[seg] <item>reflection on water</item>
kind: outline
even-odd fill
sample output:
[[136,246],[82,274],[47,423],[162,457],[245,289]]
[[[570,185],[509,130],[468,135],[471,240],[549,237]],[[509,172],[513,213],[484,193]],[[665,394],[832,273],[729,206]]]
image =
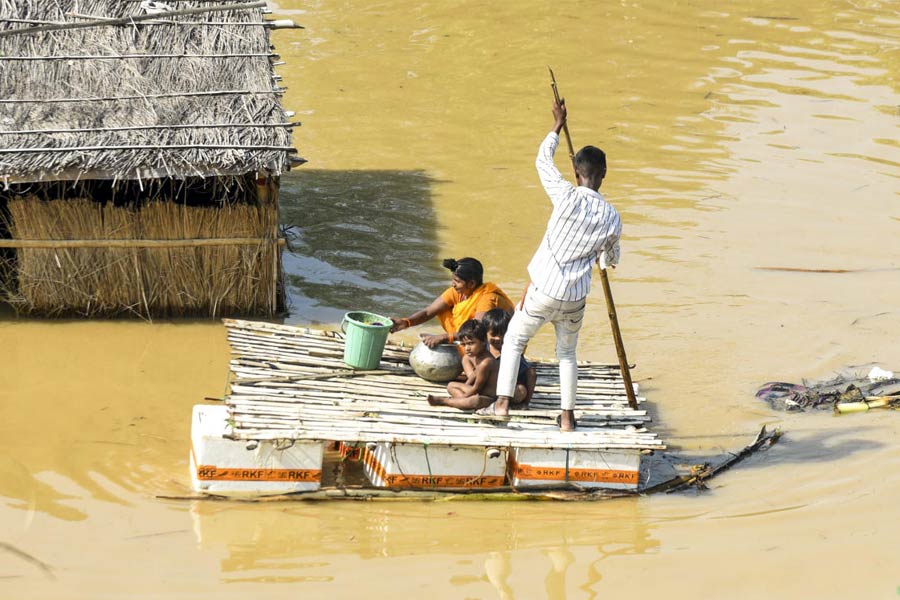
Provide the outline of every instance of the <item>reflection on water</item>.
[[306,169],[282,178],[281,210],[283,223],[291,227],[290,251],[284,254],[284,263],[291,302],[291,323],[334,323],[340,321],[345,311],[366,310],[384,315],[407,314],[430,302],[448,284],[447,272],[440,268],[432,194],[433,179],[421,171],[321,171]]
[[4,424],[0,447],[0,494],[12,500],[12,506],[37,510],[62,520],[78,521],[90,518],[84,500],[129,506],[134,495],[171,489],[173,474],[184,477],[191,407],[207,396],[222,396],[226,382],[227,348],[222,327],[214,323],[163,323],[83,321],[59,322],[24,321],[0,323],[0,362],[5,374],[0,396]]
[[[308,503],[268,506],[194,502],[190,510],[198,543],[204,551],[226,550],[221,566],[225,582],[300,582],[308,584],[304,589],[314,594],[321,589],[314,583],[330,583],[321,592],[350,583],[358,565],[371,560],[372,586],[397,589],[397,578],[414,581],[416,576],[408,572],[409,562],[429,559],[447,566],[442,579],[432,581],[435,586],[455,588],[462,597],[483,592],[487,583],[503,598],[530,597],[530,588],[545,589],[548,598],[567,598],[567,574],[571,571],[581,587],[588,590],[601,579],[605,561],[615,557],[639,555],[655,551],[660,543],[651,536],[652,527],[642,515],[641,500],[625,499],[610,503],[558,506],[549,514],[541,502],[508,504],[455,502],[382,504],[341,502],[326,504]],[[336,559],[346,566],[335,570]]]

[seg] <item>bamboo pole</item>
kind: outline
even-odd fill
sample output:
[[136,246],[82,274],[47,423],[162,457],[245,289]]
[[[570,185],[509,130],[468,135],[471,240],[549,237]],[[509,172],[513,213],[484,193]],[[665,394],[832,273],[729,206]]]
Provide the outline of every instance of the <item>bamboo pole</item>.
[[[234,2],[235,0],[173,0],[179,2],[186,2],[191,1],[197,4],[202,4],[204,3],[209,4],[222,3],[220,2],[230,1]],[[142,2],[145,0],[118,0],[121,2]],[[263,12],[267,11],[271,12],[271,9],[267,8],[263,8]],[[243,2],[250,2],[255,0],[237,0]]]
[[[440,395],[445,393],[445,386],[435,384],[427,385],[410,373],[405,373],[406,377],[394,376],[385,371],[373,373],[374,378],[370,379],[367,375],[358,375],[350,372],[345,375],[318,372],[316,373],[301,372],[282,374],[259,371],[247,371],[243,369],[232,369],[237,377],[233,383],[233,394],[245,390],[258,389],[262,388],[300,393],[305,389],[324,392],[334,386],[339,390],[356,391],[374,396],[398,397],[398,390],[408,390],[406,394],[400,393],[401,398],[415,392],[432,393]],[[627,406],[627,398],[622,395],[586,392],[579,395],[579,406],[590,410],[618,410]],[[545,389],[534,397],[529,410],[534,408],[553,407],[555,398],[558,404],[559,386]],[[340,377],[360,377],[365,380],[357,382],[337,381]]]
[[[620,330],[613,298],[606,269],[600,267],[601,281],[605,296],[610,324],[619,361],[621,371],[629,404],[632,409],[637,409],[637,404],[630,375],[630,371]],[[570,134],[568,129],[567,122],[564,122],[563,127],[568,146],[569,155],[574,169],[574,162],[575,154]],[[560,104],[560,97],[553,70],[549,68],[551,80],[551,86],[556,102]]]
[[354,377],[375,376],[381,376],[390,375],[391,371],[369,370],[358,371],[352,370],[341,371],[337,370],[335,371],[305,375],[280,376],[275,378],[268,378],[257,380],[243,378],[239,381],[243,384],[254,383],[268,383],[277,384],[279,381],[292,382],[300,380],[314,380],[336,378]]
[[[278,226],[279,222],[278,207],[278,185],[271,174],[267,174],[265,180],[265,185],[268,197],[267,208],[270,214],[274,213],[274,218],[271,223],[271,234],[273,240],[278,239]],[[279,273],[280,255],[276,246],[273,250],[272,261],[270,299],[270,314],[276,314],[278,306]]]
[[[287,419],[286,426],[295,426],[299,421],[307,425],[314,422],[321,422],[330,429],[356,428],[363,421],[373,427],[386,427],[388,432],[397,434],[401,432],[391,428],[401,426],[430,427],[442,430],[462,429],[475,431],[494,424],[497,418],[469,413],[450,414],[437,412],[424,402],[416,403],[382,403],[370,400],[353,400],[345,398],[297,401],[292,397],[281,398],[266,396],[252,400],[238,402],[232,397],[225,401],[236,417],[241,414],[276,421]],[[622,439],[656,439],[637,418],[626,424],[620,421],[619,413],[604,414],[579,412],[602,433]],[[514,426],[502,434],[533,432],[544,434],[556,422],[550,410],[532,413],[524,412],[517,414],[517,418],[509,423]],[[342,422],[332,423],[335,418],[358,417],[358,422],[351,424]]]
[[[232,384],[234,393],[264,386],[270,389],[277,388],[288,390],[310,389],[316,391],[325,391],[332,388],[375,395],[385,394],[397,397],[397,389],[414,391],[419,390],[444,394],[445,386],[436,384],[424,385],[419,378],[409,373],[398,376],[392,375],[385,371],[376,372],[370,380],[369,375],[346,372],[342,373],[335,369],[335,373],[309,373],[301,372],[288,375],[254,373],[254,377],[248,379],[239,376]],[[601,393],[584,393],[584,403],[597,404],[601,407],[616,407],[628,405],[625,397]],[[541,393],[540,398],[549,403],[552,398],[559,393],[557,386]],[[346,377],[361,377],[362,381],[347,381]]]
[[[155,14],[146,14],[144,15],[134,15],[117,19],[105,19],[73,23],[58,23],[26,28],[9,29],[0,31],[0,38],[23,34],[40,33],[51,31],[88,28],[100,26],[123,25],[128,25],[142,21],[159,20],[161,15]],[[220,12],[232,10],[244,10],[265,7],[267,2],[261,0],[252,2],[226,4],[221,6],[204,7],[178,10],[165,13],[165,17],[183,16],[213,12]]]
[[[267,374],[243,372],[238,374],[239,378],[232,383],[233,394],[246,393],[253,393],[257,390],[264,389],[286,394],[303,394],[304,390],[321,391],[335,390],[360,393],[375,397],[400,398],[410,397],[411,393],[432,393],[441,395],[446,393],[443,386],[428,387],[417,383],[413,377],[404,379],[374,374],[375,379],[369,379],[367,375],[357,375],[351,372],[344,375],[337,375],[326,373],[309,374],[301,373],[294,375],[277,377]],[[627,406],[627,398],[597,394],[579,396],[579,408],[593,411],[624,410]],[[554,397],[558,405],[558,388],[544,393],[530,404],[528,411],[532,412],[537,409],[551,409],[554,405]],[[336,379],[343,377],[365,377],[365,380],[354,384]],[[646,412],[628,407],[629,411],[639,414]],[[408,390],[406,394],[398,393],[398,389]]]
[[[305,423],[320,417],[332,418],[347,415],[366,414],[375,415],[385,422],[406,422],[412,419],[425,419],[443,427],[467,426],[471,424],[493,423],[494,418],[465,412],[461,417],[435,412],[432,407],[422,402],[403,402],[353,401],[352,405],[348,405],[346,399],[335,402],[322,399],[316,402],[307,399],[297,402],[295,398],[284,398],[268,397],[264,400],[256,398],[252,401],[230,397],[225,404],[233,409],[233,413],[275,418],[288,417],[292,419],[302,418]],[[596,427],[618,432],[624,428],[633,427],[627,433],[647,434],[643,418],[630,415],[623,417],[621,411],[614,413],[589,412],[579,409],[575,411],[589,428]],[[555,423],[555,415],[551,409],[544,410],[521,411],[514,414],[516,426],[523,429],[544,428]]]
[[624,346],[618,321],[616,310],[608,277],[605,269],[600,268],[601,278],[601,283],[605,294],[608,314],[611,329],[615,345],[620,362],[620,367],[623,381],[629,405],[633,409],[637,409],[638,405],[634,390]]
[[[350,442],[435,443],[476,446],[578,447],[582,449],[659,450],[666,446],[642,425],[650,419],[646,412],[629,408],[614,366],[579,365],[585,386],[576,410],[583,436],[557,438],[550,397],[558,391],[558,381],[546,379],[533,400],[533,410],[512,412],[505,428],[496,428],[497,419],[425,404],[424,393],[445,393],[445,388],[412,375],[406,366],[409,349],[395,345],[396,363],[382,362],[390,371],[377,370],[378,376],[334,377],[346,369],[342,362],[342,337],[332,333],[269,323],[225,320],[234,357],[231,361],[232,387],[226,401],[234,425],[230,437],[237,439],[298,439],[337,440]],[[547,362],[540,370],[550,373],[554,365]]]
[[[232,370],[236,378],[235,384],[257,385],[262,381],[273,387],[298,387],[306,379],[329,379],[341,376],[342,364],[322,364],[318,366],[298,365],[294,369],[289,365],[274,370],[268,369],[266,361],[255,362],[242,360],[234,362]],[[382,388],[395,391],[398,385],[410,390],[420,390],[436,393],[444,393],[445,385],[424,381],[409,370],[398,369],[383,369],[373,373],[374,379],[363,377],[364,381],[354,384],[364,390],[376,393]],[[585,385],[579,395],[583,403],[606,405],[627,405],[627,396],[621,392],[621,382],[616,388],[598,387]],[[533,398],[532,406],[548,403],[559,393],[559,382],[548,382],[537,389]],[[348,374],[344,377],[362,377],[362,374]],[[640,403],[646,400],[642,397],[635,397]]]
[[[27,240],[13,239],[0,239],[0,248],[31,249],[93,248],[176,248],[222,246],[250,246],[266,244],[272,240],[261,238],[196,238],[194,239],[107,239],[71,240],[31,239]],[[277,242],[279,246],[286,242],[280,237]]]
[[[258,323],[225,319],[224,322],[229,331],[229,337],[252,343],[259,339],[278,344],[305,347],[311,343],[338,350],[343,348],[341,335],[334,331],[318,331],[268,323]],[[591,363],[586,361],[579,361],[579,371],[595,374],[605,380],[614,380],[622,378],[619,365]],[[388,357],[396,355],[404,364],[407,360],[411,349],[407,346],[388,343],[385,347]],[[557,363],[550,361],[534,363],[542,378],[552,379],[559,374],[555,371]]]
[[112,55],[33,55],[11,56],[0,56],[0,61],[22,61],[87,60],[115,60],[138,59],[152,59],[163,58],[167,59],[186,58],[260,58],[265,57],[269,58],[281,56],[275,53],[224,53],[220,54],[134,54]]
[[[412,416],[430,419],[437,423],[493,423],[496,419],[492,416],[459,411],[454,414],[444,411],[437,411],[422,398],[396,399],[392,400],[356,394],[329,393],[298,395],[255,393],[245,390],[238,396],[233,394],[227,398],[226,404],[238,410],[258,408],[269,408],[276,412],[286,410],[292,412],[321,409],[331,413],[351,412],[356,413],[362,411],[377,416],[400,421]],[[645,423],[649,418],[643,412],[623,409],[592,410],[580,408],[575,410],[589,421],[613,428]],[[518,417],[515,422],[517,426],[530,423],[549,424],[555,421],[552,409],[518,410],[513,416]],[[635,416],[632,412],[641,413]]]
[[[361,411],[388,418],[402,420],[409,416],[425,417],[444,423],[467,423],[478,422],[491,423],[495,421],[493,416],[458,411],[454,414],[436,410],[422,399],[391,399],[335,393],[324,393],[312,395],[275,395],[262,393],[254,394],[246,390],[239,395],[230,395],[225,403],[237,410],[270,409],[274,412],[285,410],[294,413],[320,408],[330,413],[353,412]],[[621,409],[593,410],[580,407],[575,410],[588,421],[607,427],[613,427],[642,424],[650,419],[644,412]],[[516,424],[552,424],[556,419],[551,408],[544,409],[522,410],[511,414],[516,417]]]
[[266,441],[284,439],[318,441],[340,441],[352,443],[382,442],[395,444],[464,446],[505,447],[511,446],[532,448],[549,449],[592,450],[598,451],[645,450],[657,451],[665,450],[666,446],[660,442],[655,445],[645,442],[627,443],[599,441],[592,435],[582,441],[568,441],[564,438],[537,440],[511,436],[503,441],[490,438],[488,434],[475,438],[468,436],[449,437],[430,434],[413,434],[402,436],[388,432],[378,433],[367,430],[348,430],[340,432],[329,429],[296,431],[286,429],[281,431],[267,427],[245,429],[230,439]]
[[[151,25],[155,26],[162,25],[166,25],[188,27],[209,26],[258,27],[264,27],[273,29],[288,28],[304,29],[306,28],[290,20],[235,21],[212,21],[190,20],[166,20],[165,15],[170,13],[161,13],[156,15],[156,19],[142,21],[141,26]],[[100,20],[97,16],[91,15],[84,15],[70,12],[67,16],[74,18]],[[55,21],[53,22],[46,22],[46,24],[68,23],[65,21]],[[107,22],[114,19],[109,18],[102,18]]]
[[[280,250],[276,248],[273,254],[272,261],[273,279],[272,284],[273,288],[272,295],[272,314],[277,314],[284,311],[285,307],[282,262],[282,255]],[[279,197],[280,191],[280,178],[270,173],[267,178],[270,186],[270,193],[273,219],[271,224],[273,232],[273,238],[279,238],[280,209]]]
[[47,147],[31,148],[27,147],[9,148],[0,148],[0,153],[7,154],[30,153],[48,153],[59,152],[129,150],[186,150],[209,149],[215,150],[224,149],[249,150],[280,151],[296,153],[296,148],[289,146],[249,145],[227,144],[197,144],[157,145],[151,144],[149,145],[85,146],[67,147]]
[[[414,402],[386,402],[373,399],[326,396],[300,399],[292,396],[284,397],[263,395],[250,398],[229,397],[225,403],[236,413],[251,414],[266,418],[298,417],[307,422],[323,419],[328,420],[341,415],[357,415],[375,422],[398,424],[418,424],[444,428],[467,427],[474,425],[492,424],[497,420],[491,416],[460,412],[453,414],[436,411],[424,401]],[[654,437],[646,429],[640,419],[624,415],[630,424],[625,424],[622,420],[624,411],[590,412],[579,410],[580,414],[590,423],[618,436]],[[550,410],[523,411],[516,414],[515,428],[523,430],[543,429],[555,422],[554,416]],[[339,429],[344,424],[335,424]]]
[[603,489],[589,490],[575,484],[561,482],[556,484],[522,487],[504,486],[483,489],[437,488],[418,488],[404,489],[376,488],[352,486],[323,486],[315,491],[296,492],[278,495],[234,498],[208,493],[185,495],[156,495],[157,500],[220,501],[237,500],[241,502],[329,501],[335,500],[376,502],[395,501],[401,502],[444,501],[599,501],[622,497],[639,495],[640,491]]
[[[298,356],[298,365],[275,361],[285,361],[285,352],[275,349],[270,357],[256,355],[258,359],[237,359],[232,362],[232,372],[236,377],[233,389],[234,394],[249,385],[256,385],[260,381],[269,381],[268,387],[296,389],[297,394],[310,384],[302,384],[303,380],[312,377],[316,378],[331,379],[330,373],[338,374],[347,371],[339,359],[332,362],[320,362]],[[356,383],[350,382],[341,383],[325,381],[312,386],[312,390],[324,390],[334,385],[347,390],[357,389],[368,394],[379,395],[381,389],[396,396],[398,386],[408,391],[424,391],[432,393],[444,393],[444,387],[421,379],[404,367],[374,371],[381,374],[377,378]],[[584,381],[582,402],[597,406],[618,406],[627,402],[627,398],[621,393],[622,385],[614,383],[599,385],[582,375]],[[544,382],[537,390],[533,400],[533,407],[550,401],[554,395],[558,395],[558,380]],[[239,346],[232,341],[232,347],[237,350]]]
[[183,129],[243,128],[292,128],[301,126],[301,122],[287,122],[283,123],[228,123],[206,124],[187,124],[153,125],[118,127],[92,128],[52,129],[12,130],[0,131],[0,135],[56,134],[61,133],[89,133],[158,130]]
[[237,413],[233,415],[234,437],[242,439],[282,439],[357,442],[372,442],[385,441],[393,443],[459,445],[490,447],[512,447],[516,446],[535,447],[608,449],[615,448],[642,449],[654,450],[664,447],[663,442],[648,432],[628,432],[608,427],[597,427],[583,430],[574,438],[561,437],[553,421],[528,428],[520,427],[510,429],[474,423],[429,423],[426,417],[404,421],[375,418],[360,410],[358,413],[346,413],[343,420],[335,420],[335,415],[326,413],[311,417],[281,416]]
[[[424,402],[392,403],[327,395],[299,400],[295,397],[282,397],[263,395],[251,399],[230,397],[225,401],[235,416],[245,414],[271,420],[288,419],[284,424],[293,429],[301,422],[306,426],[319,420],[331,430],[359,427],[362,422],[370,423],[369,427],[384,426],[386,432],[396,435],[401,433],[400,427],[406,425],[415,427],[409,433],[418,433],[421,427],[433,427],[443,430],[461,427],[474,432],[487,426],[486,436],[495,441],[507,435],[516,435],[533,430],[544,435],[556,423],[550,410],[517,413],[509,423],[515,427],[501,433],[493,433],[496,417],[457,412],[455,415],[436,411]],[[622,439],[656,439],[654,434],[645,429],[640,419],[619,411],[606,413],[579,411],[586,420],[586,424],[601,428],[603,433]],[[354,417],[357,423],[344,423],[341,419]]]
[[218,90],[194,92],[174,92],[170,93],[124,96],[94,97],[56,98],[18,98],[14,99],[6,98],[0,99],[0,103],[4,104],[27,103],[38,103],[42,104],[51,103],[102,101],[137,100],[194,97],[228,95],[251,95],[282,94],[287,88],[283,87],[269,90]]
[[[493,424],[496,420],[493,416],[464,412],[454,415],[436,411],[421,398],[391,400],[334,394],[324,394],[317,397],[289,395],[282,396],[264,395],[253,398],[230,396],[225,403],[237,412],[267,411],[273,414],[287,414],[308,417],[307,410],[315,411],[321,409],[329,414],[365,412],[390,421],[403,420],[409,417],[436,419],[440,423],[478,423]],[[614,429],[625,427],[643,428],[651,419],[641,411],[632,411],[624,409],[594,410],[578,407],[575,412],[589,425]],[[532,424],[544,426],[555,424],[555,415],[550,407],[510,413],[516,426],[526,427]],[[636,415],[631,412],[641,413]]]
[[[454,427],[458,425],[493,424],[498,418],[457,411],[451,409],[437,410],[419,399],[389,401],[365,395],[336,392],[315,392],[311,390],[305,395],[273,394],[262,391],[251,392],[246,390],[239,395],[230,395],[225,402],[236,412],[271,409],[272,414],[287,414],[300,417],[305,423],[323,415],[330,419],[338,415],[360,415],[380,422],[403,423],[413,422],[429,424],[440,427]],[[642,426],[644,414],[635,415],[629,410],[585,410],[578,408],[577,412],[591,422],[623,436],[655,437]],[[554,422],[552,411],[548,410],[523,411],[513,414],[517,419],[510,421],[510,426],[520,429],[527,429],[532,425],[548,426]],[[343,423],[334,427],[344,427]]]

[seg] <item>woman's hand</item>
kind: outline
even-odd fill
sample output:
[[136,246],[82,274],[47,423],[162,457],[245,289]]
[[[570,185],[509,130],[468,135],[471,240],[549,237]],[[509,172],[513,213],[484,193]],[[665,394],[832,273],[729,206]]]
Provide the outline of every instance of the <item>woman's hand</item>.
[[426,308],[415,312],[406,318],[398,318],[390,317],[392,324],[389,332],[394,333],[408,329],[414,326],[421,325],[429,321],[441,312],[450,311],[451,307],[439,296]]
[[392,324],[390,329],[390,333],[396,333],[401,330],[405,329],[405,321],[402,319],[398,319],[390,317]]
[[421,336],[422,342],[428,347],[432,349],[441,344],[446,342],[444,341],[445,336],[441,335],[429,335],[425,334]]
[[411,322],[409,318],[404,318],[398,319],[391,317],[392,325],[390,329],[390,333],[395,333],[406,329],[411,326]]

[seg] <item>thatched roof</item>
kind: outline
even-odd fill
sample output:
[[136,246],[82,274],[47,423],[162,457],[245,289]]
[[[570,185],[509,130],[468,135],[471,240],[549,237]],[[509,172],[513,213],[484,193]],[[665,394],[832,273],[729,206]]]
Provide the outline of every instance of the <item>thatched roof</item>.
[[272,62],[275,58],[269,38],[271,21],[265,21],[262,2],[250,0],[15,0],[0,0],[0,183],[66,179],[138,179],[160,177],[216,176],[266,170],[277,175],[291,167],[291,124],[280,102],[282,90],[277,84]]

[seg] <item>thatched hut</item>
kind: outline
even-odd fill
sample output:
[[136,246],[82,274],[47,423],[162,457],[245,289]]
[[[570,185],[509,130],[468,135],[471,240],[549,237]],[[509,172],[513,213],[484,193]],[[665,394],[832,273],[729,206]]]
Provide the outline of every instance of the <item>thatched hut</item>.
[[0,0],[0,292],[19,313],[41,315],[122,315],[160,316],[236,314],[270,316],[284,309],[278,217],[278,176],[302,161],[291,146],[292,114],[283,110],[269,31],[285,22],[266,20],[265,2],[250,0]]

